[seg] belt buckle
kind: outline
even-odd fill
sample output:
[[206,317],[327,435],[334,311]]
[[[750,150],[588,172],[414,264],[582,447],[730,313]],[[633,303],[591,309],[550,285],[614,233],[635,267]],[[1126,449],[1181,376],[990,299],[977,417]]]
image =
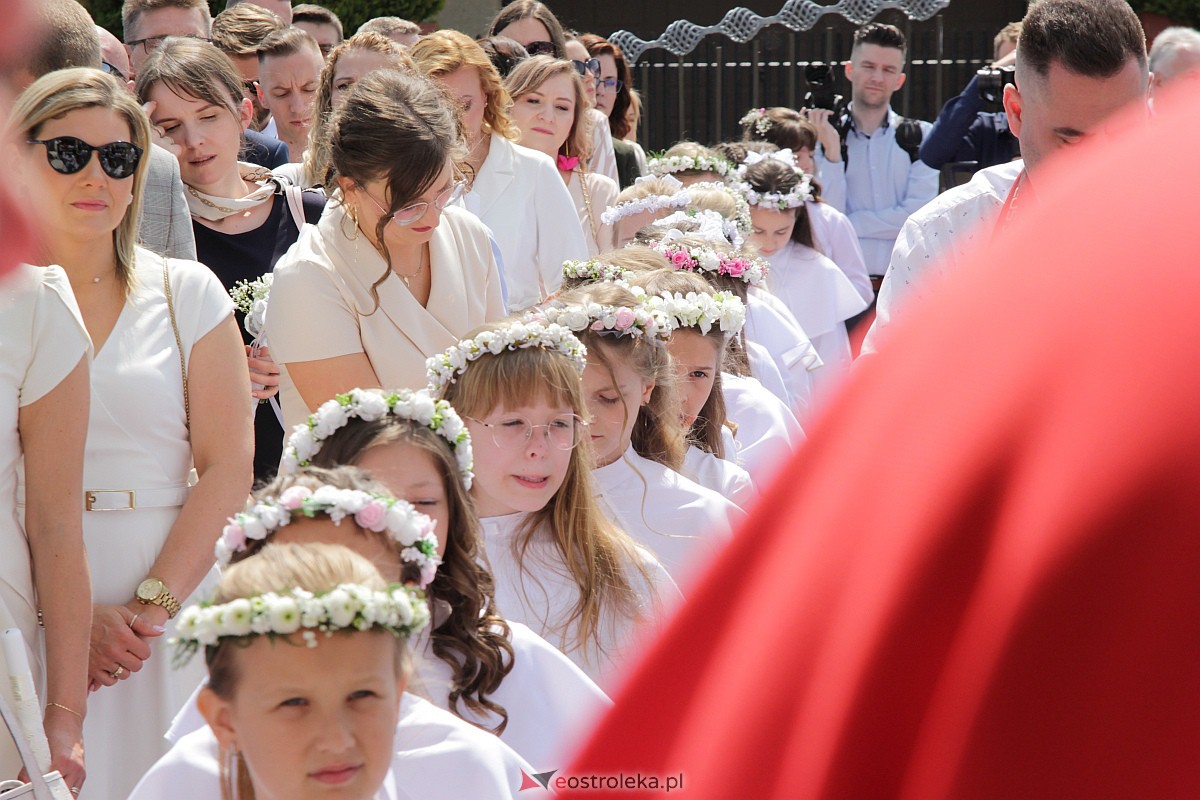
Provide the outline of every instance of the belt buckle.
[[[85,493],[85,509],[88,511],[110,511],[133,510],[136,508],[136,497],[135,490],[87,490]],[[124,508],[95,508],[96,496],[101,494],[123,494],[127,496],[128,502],[128,506]]]

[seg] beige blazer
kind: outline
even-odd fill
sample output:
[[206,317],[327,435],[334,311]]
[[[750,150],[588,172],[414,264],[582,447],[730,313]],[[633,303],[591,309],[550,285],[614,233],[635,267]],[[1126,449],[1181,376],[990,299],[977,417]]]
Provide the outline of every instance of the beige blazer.
[[[615,205],[620,190],[618,184],[608,176],[595,173],[580,174],[577,170],[571,177],[568,189],[584,233],[589,257],[617,247],[617,238],[614,226],[601,222],[601,216],[608,207]],[[588,190],[586,203],[583,189],[585,183]]]
[[[346,234],[356,230],[339,203],[330,201],[317,225],[306,227],[295,245],[276,264],[266,318],[266,339],[281,370],[281,395],[286,430],[303,421],[312,410],[305,405],[290,377],[287,365],[365,352],[384,388],[420,388],[426,386],[425,360],[451,346],[472,329],[505,316],[498,270],[486,229],[470,212],[447,206],[430,243],[431,292],[427,305],[422,306],[361,233],[354,240]],[[377,286],[378,307],[370,287],[385,274],[387,278]]]

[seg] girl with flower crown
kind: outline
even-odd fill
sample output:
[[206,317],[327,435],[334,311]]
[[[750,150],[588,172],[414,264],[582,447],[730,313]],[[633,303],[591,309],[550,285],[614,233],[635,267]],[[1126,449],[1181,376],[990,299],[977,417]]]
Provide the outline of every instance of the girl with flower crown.
[[771,264],[770,282],[775,295],[785,303],[810,336],[825,366],[815,375],[820,391],[827,391],[848,371],[852,358],[846,321],[864,310],[868,304],[836,264],[816,249],[806,204],[811,195],[808,176],[800,172],[787,160],[769,155],[746,166],[738,187],[750,204],[754,230],[751,241]]
[[544,153],[554,159],[572,197],[586,240],[587,255],[592,256],[615,245],[613,227],[602,222],[601,214],[616,198],[620,188],[612,178],[588,170],[587,165],[591,147],[590,121],[587,115],[588,105],[581,78],[570,61],[543,56],[532,56],[518,64],[504,80],[505,88],[513,99],[512,118],[521,133],[521,144]]
[[479,521],[470,497],[473,460],[470,434],[458,414],[443,400],[434,401],[426,392],[353,390],[322,405],[305,426],[298,426],[285,448],[284,471],[309,463],[324,468],[348,463],[365,469],[398,497],[406,500],[435,521],[441,565],[428,590],[438,622],[414,644],[416,673],[432,702],[497,735],[538,769],[551,768],[569,753],[571,741],[609,700],[576,665],[524,624],[504,620],[494,608],[494,581],[483,556]]
[[472,494],[483,525],[484,545],[495,578],[497,610],[508,619],[524,622],[566,654],[603,688],[611,688],[620,678],[641,631],[658,627],[667,609],[680,599],[677,588],[658,560],[609,520],[598,503],[591,473],[590,436],[581,378],[587,351],[569,329],[557,324],[511,321],[487,327],[429,362],[430,381],[466,420],[473,442],[475,473]]
[[659,156],[651,158],[648,163],[650,173],[659,177],[671,175],[687,186],[700,182],[719,182],[724,180],[732,167],[729,163],[709,148],[692,141],[679,141]]
[[600,283],[561,297],[541,312],[545,319],[573,329],[588,349],[588,362],[583,374],[583,387],[591,418],[589,429],[594,460],[594,473],[608,514],[639,543],[652,551],[681,585],[731,536],[732,527],[744,519],[744,512],[727,498],[681,475],[687,446],[674,370],[666,343],[673,329],[673,318],[645,304],[631,288],[614,283]]
[[[216,550],[227,577],[283,548],[320,548],[322,554],[346,549],[369,562],[392,582],[405,579],[407,596],[422,598],[408,639],[413,642],[428,618],[424,600],[438,564],[433,521],[402,500],[394,499],[356,468],[329,470],[308,468],[280,477],[256,494],[256,502],[230,520]],[[406,692],[390,736],[378,735],[391,746],[389,773],[380,798],[408,798],[511,797],[511,786],[520,784],[520,771],[530,766],[497,738]],[[210,680],[183,709],[168,735],[177,744],[143,778],[130,800],[147,800],[169,796],[174,800],[206,800],[215,796],[219,776],[224,784],[232,769],[243,765],[227,749],[220,728],[204,729],[199,713],[212,720],[205,704],[222,699],[219,675],[210,671]],[[203,645],[224,634],[222,628],[275,631],[271,626],[285,617],[266,604],[268,619],[256,621],[243,606],[237,613],[200,609],[181,623],[181,639]],[[348,613],[344,597],[332,610],[331,625],[364,629],[358,618]],[[324,646],[327,635],[300,632],[306,646]],[[406,677],[412,673],[411,664],[405,663]]]

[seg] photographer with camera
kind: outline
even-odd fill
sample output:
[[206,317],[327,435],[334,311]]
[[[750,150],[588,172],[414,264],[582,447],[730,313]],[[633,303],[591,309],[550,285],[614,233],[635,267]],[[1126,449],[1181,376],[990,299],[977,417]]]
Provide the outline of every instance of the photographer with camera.
[[[969,182],[946,192],[911,216],[901,230],[878,298],[876,319],[863,344],[863,353],[874,351],[900,308],[903,313],[915,313],[924,294],[939,276],[953,272],[973,248],[986,247],[996,232],[1016,218],[1036,212],[1036,182],[1045,161],[1069,157],[1074,146],[1102,133],[1109,117],[1127,105],[1138,104],[1146,114],[1149,77],[1144,33],[1140,21],[1125,0],[1039,0],[1027,12],[1017,47],[1016,83],[1005,86],[1003,100],[1012,134],[1018,138],[1023,159],[979,170]],[[1127,201],[1116,182],[1113,202]]]
[[1002,104],[1003,87],[1014,81],[1017,43],[1022,22],[1014,22],[1004,27],[994,39],[994,61],[990,68],[981,69],[971,78],[962,93],[945,104],[920,148],[920,160],[932,168],[940,170],[946,163],[975,163],[974,171],[1006,162],[1020,155],[1017,143],[1010,130]]
[[[867,269],[876,290],[886,270],[893,245],[904,221],[937,194],[937,173],[918,160],[919,145],[931,123],[907,119],[893,111],[889,101],[905,82],[906,41],[902,32],[893,25],[870,23],[855,31],[851,60],[845,67],[845,75],[852,85],[851,102],[835,124],[841,135],[841,151],[846,187],[846,214],[857,233]],[[826,152],[818,154],[818,171],[822,176],[838,168]]]

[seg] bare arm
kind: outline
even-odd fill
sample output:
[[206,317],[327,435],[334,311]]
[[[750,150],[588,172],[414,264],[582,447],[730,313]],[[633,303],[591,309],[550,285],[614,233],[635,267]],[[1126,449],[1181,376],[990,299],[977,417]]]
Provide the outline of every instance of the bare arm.
[[83,783],[82,716],[86,711],[89,626],[91,622],[91,587],[82,534],[82,493],[84,452],[88,424],[89,390],[88,358],[84,356],[68,376],[43,397],[20,409],[18,423],[24,457],[26,480],[26,503],[25,522],[31,556],[34,584],[45,624],[47,700],[45,725],[55,769],[60,771],[71,788]]
[[365,353],[360,352],[342,356],[303,362],[293,362],[285,364],[289,375],[305,404],[310,410],[314,410],[337,394],[345,392],[352,388],[381,388],[381,383]]

